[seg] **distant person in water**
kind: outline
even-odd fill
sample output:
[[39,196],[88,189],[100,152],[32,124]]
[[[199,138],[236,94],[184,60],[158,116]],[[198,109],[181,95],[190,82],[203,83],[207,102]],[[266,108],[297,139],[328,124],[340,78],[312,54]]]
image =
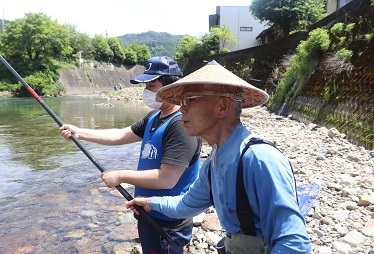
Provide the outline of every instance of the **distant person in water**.
[[[137,170],[121,170],[109,171],[102,173],[102,178],[106,185],[111,188],[123,183],[135,185],[135,196],[172,196],[184,194],[193,182],[197,179],[200,160],[201,138],[186,135],[179,110],[180,106],[166,102],[156,102],[155,97],[158,90],[178,80],[183,74],[178,65],[172,58],[165,56],[151,57],[147,62],[146,68],[143,74],[131,79],[132,84],[144,83],[143,100],[147,106],[154,109],[143,118],[131,126],[121,129],[112,129],[104,130],[84,129],[71,125],[66,124],[61,127],[61,133],[67,140],[73,134],[79,139],[106,145],[122,145],[142,141]],[[143,254],[168,253],[182,254],[184,246],[189,242],[192,236],[192,218],[172,218],[155,211],[149,214],[172,238],[173,242],[168,246],[166,241],[156,232],[141,220],[138,221],[138,231]]]

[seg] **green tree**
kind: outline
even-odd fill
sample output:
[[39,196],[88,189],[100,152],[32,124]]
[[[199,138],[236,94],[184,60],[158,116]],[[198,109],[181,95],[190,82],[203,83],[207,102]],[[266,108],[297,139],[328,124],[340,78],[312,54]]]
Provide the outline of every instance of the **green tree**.
[[206,56],[218,54],[218,53],[220,49],[220,43],[219,38],[217,34],[213,32],[214,30],[212,29],[210,33],[205,34],[202,38],[201,40],[201,44],[198,44],[196,48],[197,53],[201,55],[202,56]]
[[19,60],[28,61],[39,61],[44,58],[64,59],[64,57],[69,56],[72,52],[72,48],[70,47],[69,34],[65,26],[59,25],[56,21],[52,21],[49,17],[42,13],[27,13],[24,18],[9,22],[6,27],[6,32],[2,37],[2,47],[3,53],[9,57],[14,57]]
[[114,54],[112,50],[110,48],[108,44],[108,41],[104,36],[96,34],[92,40],[92,53],[94,56],[95,60],[100,61],[107,62],[111,62],[113,58]]
[[[133,43],[127,47],[129,51],[130,51],[134,52],[136,56],[136,60],[135,64],[144,65],[145,65],[146,61],[151,57],[151,53],[149,47],[144,44],[140,45]],[[133,56],[132,59],[134,60]]]
[[307,30],[308,24],[312,24],[325,17],[326,15],[325,7],[326,1],[322,0],[307,0],[305,1],[299,1],[296,6],[295,10],[297,13],[299,22],[298,23],[298,29],[303,30]]
[[176,59],[186,58],[193,57],[201,57],[203,58],[212,55],[218,54],[230,51],[225,47],[227,46],[238,43],[237,42],[230,29],[228,26],[224,25],[222,28],[218,27],[212,28],[211,31],[200,38],[189,36],[184,36],[180,44],[177,48],[176,55]]
[[[14,20],[9,22],[5,27],[6,33],[0,36],[1,49],[2,53],[17,71],[33,88],[38,93],[56,95],[65,88],[57,84],[57,80],[59,75],[59,70],[61,67],[61,61],[66,61],[67,58],[71,57],[72,49],[70,46],[70,38],[69,33],[65,26],[59,25],[56,21],[52,21],[49,17],[42,13],[27,13],[24,18]],[[1,70],[0,76],[6,81],[7,86],[3,86],[6,90],[11,91],[16,95],[28,95],[23,86],[13,77],[9,71]]]
[[284,36],[288,35],[292,29],[296,29],[298,25],[298,21],[301,19],[312,23],[320,19],[325,13],[324,4],[325,6],[325,0],[257,0],[252,0],[249,8],[253,16],[257,17],[261,21],[267,21],[276,26],[280,28]]
[[[207,36],[206,40],[209,41],[209,37],[213,37],[212,40],[215,45],[216,49],[216,52],[213,52],[217,54],[224,52],[222,51],[226,52],[230,51],[226,48],[233,45],[237,45],[237,41],[229,27],[227,25],[223,25],[222,29],[219,27],[215,27],[210,30],[210,32],[209,36]],[[218,49],[217,46],[217,41],[218,43]],[[203,43],[204,45],[204,41],[203,39]]]
[[176,53],[175,58],[177,59],[181,59],[186,58],[193,57],[195,53],[199,43],[201,44],[201,40],[195,37],[187,35],[183,37],[179,45],[176,49]]
[[120,64],[122,64],[124,61],[125,57],[125,53],[124,46],[122,42],[119,38],[111,37],[110,37],[107,39],[109,47],[113,53],[113,63]]
[[94,51],[92,50],[91,39],[88,34],[84,33],[78,32],[75,25],[71,24],[65,24],[65,26],[69,33],[70,39],[70,44],[72,48],[72,54],[73,54],[77,55],[80,51],[81,53],[82,58],[87,59],[93,58],[90,52]]
[[135,51],[129,47],[126,47],[125,50],[125,55],[124,64],[127,65],[136,65],[138,61],[137,59],[137,55]]

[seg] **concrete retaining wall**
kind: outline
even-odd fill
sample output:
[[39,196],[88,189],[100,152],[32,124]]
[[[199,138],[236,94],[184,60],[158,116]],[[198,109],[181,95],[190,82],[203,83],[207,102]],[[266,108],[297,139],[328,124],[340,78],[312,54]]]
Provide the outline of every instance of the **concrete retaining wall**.
[[120,84],[124,87],[131,86],[130,79],[134,77],[143,73],[145,67],[136,66],[128,70],[116,68],[112,70],[102,69],[80,69],[76,68],[70,69],[64,69],[60,72],[60,76],[59,81],[64,84],[67,90],[66,94],[70,95],[79,94],[96,93],[100,93],[106,91],[110,91],[114,90],[115,85],[119,86]]

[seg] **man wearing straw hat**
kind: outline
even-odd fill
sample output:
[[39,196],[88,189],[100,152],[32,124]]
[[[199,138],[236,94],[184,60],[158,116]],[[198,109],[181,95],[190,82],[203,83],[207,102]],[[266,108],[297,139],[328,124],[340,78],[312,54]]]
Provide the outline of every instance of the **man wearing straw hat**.
[[[200,69],[166,87],[161,88],[157,94],[158,100],[181,105],[182,119],[186,133],[191,136],[202,136],[213,148],[210,156],[204,163],[200,169],[198,178],[184,195],[170,197],[137,197],[127,203],[127,207],[137,213],[134,204],[143,206],[146,211],[155,210],[168,216],[181,218],[194,216],[204,211],[214,203],[220,223],[227,233],[225,240],[225,249],[229,253],[311,253],[311,243],[306,231],[305,221],[298,206],[295,184],[291,165],[285,156],[273,146],[263,143],[249,146],[239,163],[240,157],[244,148],[254,135],[242,125],[240,118],[242,108],[254,107],[266,103],[268,99],[267,93],[249,84],[214,61],[212,61]],[[243,174],[244,191],[250,206],[251,219],[248,224],[253,224],[251,233],[243,229],[243,224],[239,222],[239,214],[236,210],[241,204],[237,200],[235,188],[238,182],[237,175],[240,164]]]

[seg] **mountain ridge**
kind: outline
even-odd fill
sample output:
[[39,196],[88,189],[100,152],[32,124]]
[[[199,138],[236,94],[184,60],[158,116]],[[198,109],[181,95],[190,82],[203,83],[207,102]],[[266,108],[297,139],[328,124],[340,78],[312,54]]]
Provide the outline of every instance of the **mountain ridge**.
[[169,33],[165,32],[159,32],[150,31],[136,34],[134,33],[126,34],[117,37],[123,42],[126,47],[130,44],[135,43],[140,45],[144,44],[150,48],[151,54],[152,56],[163,55],[174,57],[176,53],[176,50],[180,43],[182,39],[185,35],[173,35]]

